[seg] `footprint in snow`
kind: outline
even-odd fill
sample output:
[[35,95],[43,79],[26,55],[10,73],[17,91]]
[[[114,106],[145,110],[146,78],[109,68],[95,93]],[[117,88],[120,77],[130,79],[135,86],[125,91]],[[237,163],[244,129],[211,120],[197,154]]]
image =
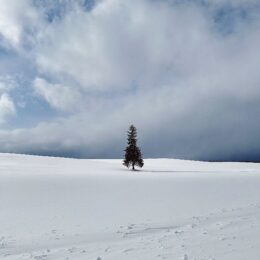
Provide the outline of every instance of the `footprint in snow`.
[[183,256],[183,260],[188,260],[188,256],[186,254]]
[[69,248],[68,250],[70,253],[74,253],[77,249],[76,247],[71,247],[73,248]]
[[188,227],[193,229],[193,228],[197,227],[197,225],[193,223],[188,226]]
[[173,233],[177,234],[181,234],[185,232],[181,230],[177,230]]
[[0,249],[5,248],[6,247],[6,243],[5,242],[1,242],[0,245]]
[[47,255],[40,255],[38,256],[34,256],[34,259],[38,260],[42,260],[47,258]]
[[127,253],[134,250],[133,248],[131,248],[123,250],[123,253]]
[[127,229],[130,230],[134,228],[135,226],[135,224],[131,224],[127,226]]
[[157,257],[160,257],[162,259],[167,259],[167,257],[160,254],[158,254]]
[[110,251],[110,247],[107,247],[105,250],[105,252],[109,252]]

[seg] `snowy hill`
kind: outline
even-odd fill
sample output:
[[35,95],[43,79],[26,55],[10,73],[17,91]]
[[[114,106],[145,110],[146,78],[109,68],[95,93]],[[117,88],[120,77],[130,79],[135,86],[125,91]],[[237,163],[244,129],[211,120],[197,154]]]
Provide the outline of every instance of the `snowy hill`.
[[0,259],[43,259],[125,260],[151,260],[155,259],[188,260],[225,260],[260,259],[260,164],[246,163],[212,163],[165,159],[147,159],[142,171],[131,172],[121,165],[121,160],[84,160],[18,155],[0,154]]

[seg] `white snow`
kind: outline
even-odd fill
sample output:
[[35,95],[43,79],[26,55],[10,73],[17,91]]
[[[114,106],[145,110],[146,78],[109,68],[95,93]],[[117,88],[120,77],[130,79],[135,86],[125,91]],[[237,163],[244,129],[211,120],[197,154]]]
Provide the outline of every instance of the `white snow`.
[[155,259],[188,260],[233,260],[260,259],[260,164],[246,163],[212,163],[165,159],[146,159],[144,168],[140,171],[132,172],[123,167],[120,160],[82,160],[7,154],[0,154],[0,259],[28,259],[45,260],[50,259],[119,260],[151,260]]

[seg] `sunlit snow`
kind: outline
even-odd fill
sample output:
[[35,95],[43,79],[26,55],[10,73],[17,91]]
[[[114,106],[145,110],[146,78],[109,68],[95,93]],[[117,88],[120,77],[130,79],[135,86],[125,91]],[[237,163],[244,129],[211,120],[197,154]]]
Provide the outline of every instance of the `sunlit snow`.
[[260,259],[260,164],[242,163],[217,163],[197,162],[167,159],[146,159],[142,170],[133,172],[123,167],[121,160],[83,160],[4,154],[0,154],[0,259],[12,260],[30,259],[45,260],[49,259],[112,260],[151,260],[155,259],[188,260],[225,260]]

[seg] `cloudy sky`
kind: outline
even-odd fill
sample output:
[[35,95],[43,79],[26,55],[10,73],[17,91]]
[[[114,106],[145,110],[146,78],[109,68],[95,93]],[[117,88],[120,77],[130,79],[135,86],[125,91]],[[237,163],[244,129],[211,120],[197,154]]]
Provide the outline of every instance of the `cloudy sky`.
[[260,161],[260,0],[254,0],[18,0],[0,0],[0,152],[10,152],[91,158],[121,158],[126,144],[126,132],[131,122],[138,128],[139,144],[145,157],[169,157],[210,160],[227,160]]

